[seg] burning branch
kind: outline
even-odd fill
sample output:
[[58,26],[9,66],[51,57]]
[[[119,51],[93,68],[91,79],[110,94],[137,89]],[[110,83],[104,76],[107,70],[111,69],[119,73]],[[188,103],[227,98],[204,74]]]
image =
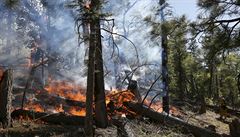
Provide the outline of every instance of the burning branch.
[[37,68],[40,66],[41,66],[47,63],[49,60],[45,60],[43,61],[38,64],[33,65],[30,70],[29,76],[28,76],[27,80],[23,94],[21,106],[22,110],[24,107],[24,102],[26,94],[27,89],[29,88],[29,84],[30,84],[32,80],[32,76],[33,76],[36,69]]

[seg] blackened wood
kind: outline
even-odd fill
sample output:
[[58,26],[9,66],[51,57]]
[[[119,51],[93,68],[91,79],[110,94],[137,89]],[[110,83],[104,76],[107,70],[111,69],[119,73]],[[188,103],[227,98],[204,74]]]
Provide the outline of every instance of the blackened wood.
[[[108,124],[107,113],[107,111],[105,99],[104,78],[103,62],[102,51],[101,31],[100,22],[100,17],[95,17],[97,18],[93,19],[91,23],[90,22],[91,32],[92,33],[91,37],[94,37],[95,41],[96,50],[95,53],[95,85],[94,89],[95,107],[96,125],[101,128],[106,128]],[[98,14],[100,13],[101,1],[99,0],[95,0],[91,2],[93,10]]]
[[51,114],[40,112],[35,112],[27,110],[17,109],[19,110],[14,110],[11,115],[13,119],[19,119],[21,117],[26,118],[30,118],[34,121],[35,120],[40,120],[44,122],[52,124],[69,125],[74,125],[83,126],[84,124],[84,117],[80,116],[73,116],[67,115],[63,113],[59,113]]
[[[162,101],[163,107],[163,111],[166,111],[164,112],[169,113],[169,84],[168,67],[167,68],[168,60],[168,51],[167,40],[167,36],[166,31],[165,33],[166,27],[165,29],[163,24],[161,27],[162,31],[161,43],[162,53],[162,82],[164,86],[163,87],[163,91],[165,94],[165,96],[163,96]],[[161,14],[161,16],[163,22],[165,21],[164,16],[163,9],[159,12],[163,12],[159,14]],[[160,4],[160,6],[164,6],[165,2],[165,0],[159,0]]]
[[11,115],[12,103],[12,99],[13,81],[13,70],[11,69],[4,71],[0,84],[0,121],[2,124],[3,128],[6,128],[11,127]]
[[34,72],[35,74],[35,70],[40,66],[45,64],[50,60],[43,60],[45,61],[38,63],[40,64],[33,65],[30,70],[29,75],[26,82],[25,86],[25,90],[24,90],[22,99],[21,108],[22,110],[24,107],[24,103],[27,89],[29,88],[31,81],[32,83]]
[[240,135],[240,120],[239,119],[235,119],[229,124],[230,134],[231,136],[234,137],[239,137]]
[[[238,116],[236,117],[240,118],[240,111],[238,110],[234,110],[228,107],[226,107],[227,113],[232,114],[230,115]],[[209,108],[217,113],[219,113],[220,107],[219,106],[207,105],[205,106],[208,108]]]
[[89,51],[88,56],[89,54],[88,67],[87,84],[86,101],[86,109],[85,126],[85,130],[86,136],[93,136],[93,97],[94,93],[95,79],[94,70],[95,72],[95,61],[96,41],[95,35],[94,30],[95,32],[94,26],[91,20],[90,27],[90,32]]
[[221,135],[219,134],[206,129],[202,128],[192,125],[189,124],[181,120],[170,116],[164,115],[164,114],[153,111],[152,110],[147,108],[148,107],[143,107],[141,104],[137,103],[128,102],[124,102],[124,105],[131,110],[143,116],[150,118],[155,121],[161,122],[165,122],[171,125],[175,126],[179,126],[186,129],[195,136],[198,137],[221,137]]
[[134,137],[134,134],[132,128],[130,128],[130,126],[129,122],[125,121],[127,120],[119,119],[112,119],[112,124],[116,126],[117,128],[117,132],[119,137]]
[[200,97],[200,107],[199,114],[203,114],[206,113],[206,102],[203,94],[201,92]]
[[137,98],[138,103],[141,103],[142,102],[141,95],[138,89],[138,84],[136,80],[129,80],[128,88],[127,89],[131,91],[135,96],[136,100]]

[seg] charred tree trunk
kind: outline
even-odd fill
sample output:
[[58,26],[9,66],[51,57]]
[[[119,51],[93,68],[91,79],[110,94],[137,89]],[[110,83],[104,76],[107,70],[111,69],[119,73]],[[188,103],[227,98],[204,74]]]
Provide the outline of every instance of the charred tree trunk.
[[206,103],[203,93],[200,93],[199,97],[200,99],[200,107],[199,114],[203,114],[206,113]]
[[[95,52],[95,86],[94,88],[95,106],[96,124],[98,127],[105,128],[107,127],[107,112],[105,98],[104,79],[103,61],[102,54],[101,32],[100,23],[100,17],[94,17],[96,18],[92,18],[92,20],[90,24],[91,32],[93,35],[90,36],[93,37],[95,46],[96,47]],[[95,0],[91,2],[92,8],[96,13],[97,14],[99,14],[100,10],[101,1],[99,0]]]
[[[164,111],[167,113],[169,113],[169,90],[168,71],[167,66],[168,60],[167,51],[168,53],[167,41],[167,37],[164,31],[164,26],[162,26],[162,44],[161,42],[162,46],[161,45],[162,49],[162,81],[164,86],[163,88],[163,92],[165,92],[165,96],[162,98],[163,110]],[[165,21],[164,16],[163,10],[162,8],[160,15],[161,13],[162,22],[164,22]],[[160,6],[164,6],[165,2],[165,0],[159,0]]]
[[0,115],[0,121],[2,124],[3,128],[6,128],[11,127],[11,117],[12,99],[13,81],[13,70],[9,69],[10,70],[6,70],[3,74],[3,76],[0,83]]
[[103,128],[107,127],[107,115],[105,99],[104,82],[103,66],[102,51],[101,37],[100,26],[100,19],[99,15],[101,4],[100,0],[93,0],[95,1],[91,1],[90,9],[90,13],[92,13],[89,18],[90,30],[89,46],[88,71],[87,86],[86,107],[85,132],[86,131],[86,136],[93,136],[93,115],[92,117],[93,111],[93,96],[94,94],[95,107],[95,111],[96,119],[95,117],[96,125],[99,127]]
[[129,79],[129,84],[127,89],[131,91],[135,96],[136,100],[137,98],[138,103],[141,103],[142,102],[141,95],[139,91],[137,82],[138,81],[134,80]]
[[94,72],[95,70],[95,55],[94,55],[96,50],[96,46],[95,45],[96,41],[95,37],[94,30],[91,26],[90,28],[91,30],[90,34],[89,51],[88,69],[87,84],[86,102],[86,109],[85,126],[85,132],[87,136],[93,136],[93,99],[95,78]]
[[107,120],[106,105],[105,98],[104,79],[103,65],[102,50],[101,38],[100,25],[100,21],[101,20],[97,19],[92,24],[95,29],[96,33],[96,36],[95,36],[97,40],[96,42],[95,61],[95,94],[94,92],[95,102],[96,120],[97,127],[98,126],[102,128],[106,128],[107,126]]

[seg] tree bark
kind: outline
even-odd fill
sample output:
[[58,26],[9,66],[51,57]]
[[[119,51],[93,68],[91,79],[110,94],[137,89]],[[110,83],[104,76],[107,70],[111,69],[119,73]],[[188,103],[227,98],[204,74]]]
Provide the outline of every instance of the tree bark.
[[89,48],[88,71],[87,86],[86,107],[86,108],[85,131],[87,136],[93,136],[93,115],[92,117],[93,109],[93,96],[94,94],[95,107],[95,111],[96,119],[95,117],[96,125],[99,127],[103,128],[107,127],[107,116],[105,98],[104,84],[103,67],[102,50],[101,37],[100,22],[100,18],[99,16],[101,4],[100,0],[93,0],[91,1],[90,10],[94,14],[90,16],[90,22],[89,20],[90,28]]
[[[165,96],[162,98],[163,110],[164,111],[167,113],[169,113],[169,83],[168,70],[167,66],[168,60],[168,54],[167,39],[166,32],[164,32],[164,27],[162,24],[162,40],[161,44],[162,50],[162,82],[164,86],[163,88],[163,92],[165,92]],[[165,0],[159,0],[160,6],[163,6],[165,4]],[[165,21],[164,19],[164,15],[163,10],[160,11],[163,12],[159,14],[161,14],[161,17],[163,22]]]
[[95,35],[92,27],[90,27],[91,31],[90,32],[89,52],[88,70],[87,83],[86,101],[86,109],[85,126],[85,132],[87,136],[93,136],[93,98],[95,82],[95,77],[94,73],[95,69],[95,54],[94,56],[96,49],[95,45],[96,41],[94,35]]
[[[95,43],[94,43],[96,48],[95,55],[95,88],[94,86],[95,108],[96,124],[98,127],[105,128],[106,128],[108,123],[107,116],[107,112],[105,98],[104,78],[103,62],[102,51],[101,34],[100,21],[100,17],[96,17],[90,24],[91,29],[91,33],[96,35],[92,35],[91,37],[94,37],[95,41]],[[97,8],[99,8],[101,4],[100,0],[95,0],[93,1],[92,2],[92,8],[95,9],[98,14],[100,13],[100,9]]]
[[10,70],[6,70],[3,74],[3,76],[0,83],[0,115],[0,120],[4,129],[5,128],[11,127],[11,115],[12,103],[12,99],[13,81],[13,70],[9,69]]
[[199,114],[203,114],[206,113],[206,103],[205,98],[203,94],[204,93],[200,93],[199,97],[200,101],[200,107]]

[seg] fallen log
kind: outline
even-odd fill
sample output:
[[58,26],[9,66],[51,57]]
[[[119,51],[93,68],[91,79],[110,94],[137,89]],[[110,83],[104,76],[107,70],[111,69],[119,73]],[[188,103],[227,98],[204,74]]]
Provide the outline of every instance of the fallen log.
[[194,136],[199,137],[219,137],[223,136],[219,134],[214,132],[207,129],[202,128],[192,125],[189,124],[177,118],[166,115],[165,114],[156,112],[146,107],[145,107],[138,103],[126,102],[124,102],[124,106],[125,106],[136,113],[149,118],[155,121],[160,122],[164,122],[171,125],[174,125],[182,127],[184,129],[188,129],[186,130],[194,135]]
[[11,115],[13,119],[19,119],[21,117],[26,117],[30,118],[34,120],[40,120],[47,123],[54,124],[67,125],[71,125],[84,126],[84,117],[80,116],[73,116],[67,115],[63,113],[55,113],[51,114],[40,112],[35,112],[26,110],[18,109],[19,110],[14,110]]
[[[238,110],[234,110],[228,107],[226,108],[227,112],[228,113],[232,115],[236,116],[240,118],[240,111]],[[219,113],[219,106],[208,105],[206,106],[217,113]]]
[[[50,94],[46,91],[41,91],[40,93],[36,93],[36,91],[29,89],[28,89],[26,93],[29,95],[33,95],[38,99],[34,102],[43,105],[52,105],[54,106],[58,104],[62,104],[64,106],[73,107],[77,107],[84,108],[85,106],[85,102],[73,100],[64,98],[56,95]],[[14,98],[15,96],[14,102],[13,102],[15,106],[18,106],[21,102],[22,98],[22,94],[24,89],[20,88],[14,88]]]
[[49,105],[53,105],[60,104],[68,106],[77,106],[83,108],[81,107],[85,107],[85,102],[78,101],[64,98],[59,96],[48,94],[50,93],[44,93],[43,92],[39,93],[37,96],[36,94],[36,98],[37,98],[43,102],[49,104]]

